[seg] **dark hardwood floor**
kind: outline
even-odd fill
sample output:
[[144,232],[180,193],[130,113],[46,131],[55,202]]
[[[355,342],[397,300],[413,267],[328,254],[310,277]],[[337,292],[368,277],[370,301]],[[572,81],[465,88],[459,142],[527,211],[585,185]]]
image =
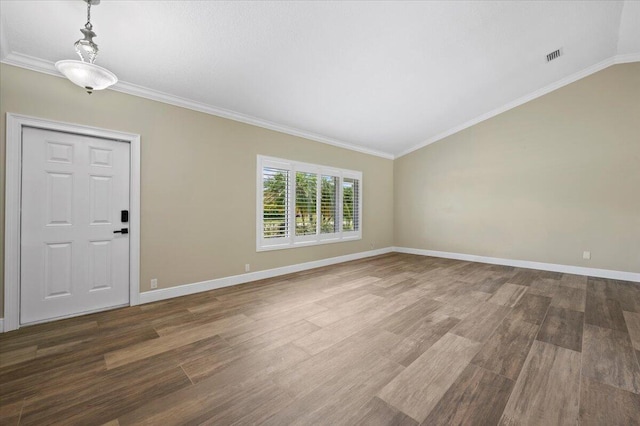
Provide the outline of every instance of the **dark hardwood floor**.
[[109,425],[145,424],[394,425],[502,424],[559,425],[639,425],[640,419],[640,284],[580,276],[402,254],[391,254],[209,292],[29,327],[0,335],[0,424],[56,424]]

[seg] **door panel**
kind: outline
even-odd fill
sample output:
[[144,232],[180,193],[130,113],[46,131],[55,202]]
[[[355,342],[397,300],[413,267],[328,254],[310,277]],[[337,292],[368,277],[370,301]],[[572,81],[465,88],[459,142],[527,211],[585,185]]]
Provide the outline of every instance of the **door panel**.
[[90,213],[90,225],[107,225],[111,224],[110,217],[112,210],[110,204],[112,197],[112,180],[110,176],[98,176],[92,175],[90,178],[90,189],[89,193]]
[[91,291],[98,290],[108,289],[112,286],[111,263],[111,241],[91,241],[89,244],[89,276],[91,284]]
[[21,246],[21,272],[20,321],[24,324],[127,304],[129,300],[129,234],[114,234],[113,231],[129,225],[120,222],[120,210],[129,210],[129,181],[130,161],[129,144],[121,142],[32,128],[23,128],[23,135]]
[[63,243],[48,243],[45,247],[45,263],[44,267],[45,271],[44,282],[44,299],[63,296],[68,296],[72,294],[72,242],[65,242]]
[[47,215],[46,226],[72,225],[73,183],[73,174],[69,173],[59,173],[47,172],[47,200],[46,205]]

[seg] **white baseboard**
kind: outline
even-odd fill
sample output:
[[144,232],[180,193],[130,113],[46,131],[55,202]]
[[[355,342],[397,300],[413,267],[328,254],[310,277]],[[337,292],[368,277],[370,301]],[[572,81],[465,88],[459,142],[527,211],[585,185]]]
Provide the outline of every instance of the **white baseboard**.
[[557,272],[630,281],[640,282],[640,274],[629,272],[582,267],[529,261],[499,258],[412,248],[400,247],[388,247],[385,248],[325,259],[266,270],[232,276],[145,292],[140,294],[140,303],[143,304],[202,292],[264,279],[359,259],[395,252],[461,260]]
[[345,262],[389,253],[393,251],[391,247],[385,248],[335,257],[313,261],[266,270],[215,279],[211,280],[140,293],[140,303],[142,304],[188,295],[216,289],[245,283],[311,269]]
[[604,278],[636,282],[640,282],[640,273],[583,267],[548,263],[481,256],[439,251],[400,247],[392,247],[395,252],[461,260],[516,267],[549,271]]
[[[302,271],[394,252],[453,259],[549,271],[629,281],[640,282],[640,273],[636,273],[556,264],[481,256],[403,247],[388,247],[385,248],[319,260],[272,269],[216,279],[146,292],[140,294],[140,303],[143,304],[197,293],[259,280]],[[0,318],[0,333],[4,333],[4,318]]]

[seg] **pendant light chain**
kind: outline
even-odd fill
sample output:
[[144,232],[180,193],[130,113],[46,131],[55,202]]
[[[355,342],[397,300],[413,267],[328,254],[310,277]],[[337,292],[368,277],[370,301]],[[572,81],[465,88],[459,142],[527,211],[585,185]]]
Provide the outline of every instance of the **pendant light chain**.
[[87,30],[92,30],[92,25],[90,21],[91,19],[91,1],[87,1],[87,23],[85,24],[85,28],[89,29]]

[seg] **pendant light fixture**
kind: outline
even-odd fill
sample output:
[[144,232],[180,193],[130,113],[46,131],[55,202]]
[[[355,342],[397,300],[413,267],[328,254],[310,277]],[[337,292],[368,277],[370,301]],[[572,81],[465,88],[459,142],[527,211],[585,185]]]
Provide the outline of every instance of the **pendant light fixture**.
[[84,28],[79,30],[85,36],[74,44],[75,49],[81,60],[63,60],[56,62],[55,66],[58,70],[73,83],[84,88],[90,94],[95,90],[103,90],[114,84],[118,81],[117,77],[111,72],[106,69],[94,64],[99,48],[93,41],[93,37],[97,36],[90,21],[91,17],[90,13],[92,5],[98,5],[101,0],[84,0],[87,4],[87,22]]

